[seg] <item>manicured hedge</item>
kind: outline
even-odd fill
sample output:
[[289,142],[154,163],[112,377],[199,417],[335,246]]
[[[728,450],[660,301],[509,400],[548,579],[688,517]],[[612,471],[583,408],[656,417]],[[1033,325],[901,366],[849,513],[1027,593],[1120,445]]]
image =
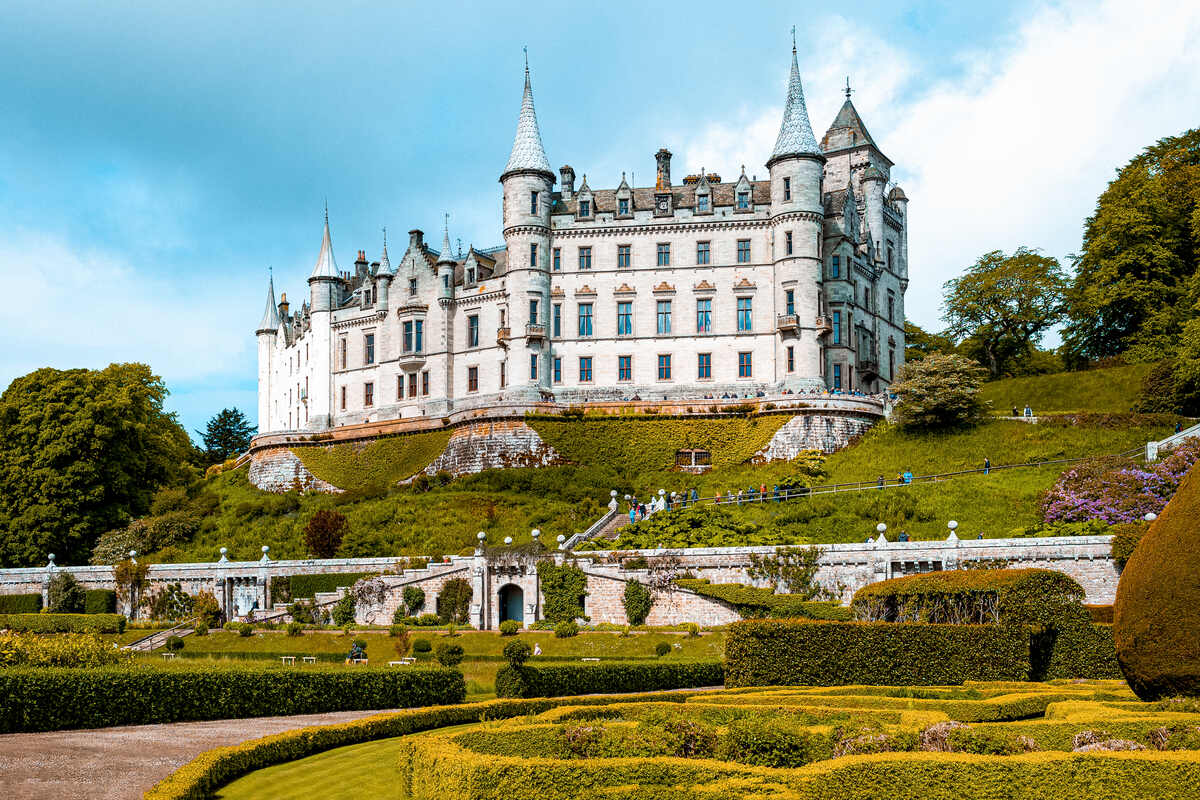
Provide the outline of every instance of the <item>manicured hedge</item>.
[[880,684],[885,685],[951,685],[968,681],[1027,680],[1030,673],[1030,643],[1027,629],[1017,626],[986,626],[785,621],[743,621],[730,626],[727,633],[725,658],[727,686]]
[[1112,624],[1113,620],[1113,605],[1084,605],[1093,623]]
[[84,613],[89,614],[111,614],[116,613],[117,605],[116,591],[104,589],[86,590]]
[[606,664],[504,667],[498,673],[496,679],[496,692],[498,697],[553,697],[611,692],[632,692],[719,686],[724,682],[724,669],[721,662],[698,662],[665,663],[624,663]]
[[743,618],[801,618],[848,621],[852,618],[850,609],[832,601],[817,601],[801,599],[795,595],[775,594],[770,589],[750,587],[740,584],[712,584],[706,579],[680,579],[676,582],[680,587],[731,604]]
[[36,614],[42,609],[42,597],[40,593],[32,593],[30,594],[18,594],[0,595],[0,614]]
[[109,667],[90,669],[36,668],[19,667],[0,670],[0,733],[101,727],[185,721],[409,707],[461,703],[465,698],[465,682],[460,672],[438,668],[302,667],[185,664],[164,666]]
[[[339,747],[488,719],[493,720],[537,714],[566,703],[573,705],[601,705],[611,703],[617,698],[609,696],[561,699],[509,699],[388,713],[340,724],[302,728],[204,752],[194,760],[183,766],[143,795],[145,800],[208,800],[222,786],[252,771]],[[620,702],[682,702],[696,693],[679,692],[667,695],[657,694],[622,696]]]
[[0,629],[5,628],[20,632],[45,633],[95,633],[112,634],[124,632],[127,618],[118,614],[37,614],[16,614],[0,615]]
[[279,602],[285,602],[290,600],[311,599],[319,592],[335,592],[340,587],[351,587],[359,580],[377,574],[373,572],[349,572],[347,573],[332,573],[304,574],[288,576],[279,576],[272,579],[271,587],[272,597]]

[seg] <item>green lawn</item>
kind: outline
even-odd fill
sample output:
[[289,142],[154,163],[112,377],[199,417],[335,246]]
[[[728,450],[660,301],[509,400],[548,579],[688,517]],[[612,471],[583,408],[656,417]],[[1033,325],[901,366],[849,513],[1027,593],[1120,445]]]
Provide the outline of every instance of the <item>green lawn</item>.
[[1130,411],[1141,390],[1143,381],[1153,364],[1135,364],[1112,368],[1005,379],[985,383],[982,396],[992,404],[992,412],[1008,415],[1015,406],[1020,413],[1027,403],[1036,414],[1055,412],[1077,412],[1084,411],[1113,413]]

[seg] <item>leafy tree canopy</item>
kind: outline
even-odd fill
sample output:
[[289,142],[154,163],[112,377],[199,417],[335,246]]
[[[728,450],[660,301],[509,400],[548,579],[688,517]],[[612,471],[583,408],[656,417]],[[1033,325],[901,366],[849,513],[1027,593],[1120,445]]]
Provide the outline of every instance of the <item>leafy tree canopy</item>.
[[971,339],[991,377],[996,378],[1003,373],[1008,362],[1025,358],[1047,330],[1062,320],[1068,280],[1056,259],[1042,255],[1038,251],[1021,247],[1010,256],[999,250],[986,253],[960,277],[948,281],[944,286],[943,320],[948,324],[947,335],[958,340]]
[[209,420],[203,432],[197,431],[201,436],[209,463],[220,463],[236,457],[248,449],[256,429],[239,409],[225,408]]
[[921,360],[904,364],[898,376],[899,380],[891,386],[891,391],[898,395],[901,401],[896,410],[897,419],[903,427],[916,430],[932,430],[970,426],[981,421],[986,411],[986,405],[980,395],[980,387],[985,371],[978,365],[964,356],[934,353]]
[[905,361],[915,361],[931,353],[951,353],[955,351],[955,344],[950,337],[938,333],[928,332],[909,320],[905,320],[904,328],[905,332]]
[[1131,361],[1154,361],[1175,353],[1180,331],[1186,321],[1197,316],[1196,302],[1200,299],[1200,160],[1200,129],[1192,129],[1179,136],[1160,139],[1123,167],[1098,200],[1095,213],[1086,221],[1082,252],[1076,259],[1074,280],[1067,297],[1069,321],[1063,336],[1067,349],[1079,359],[1098,359],[1120,355]]
[[191,446],[185,431],[162,406],[167,393],[164,383],[144,364],[113,364],[102,370],[44,368],[14,380],[0,396],[0,566],[27,566],[44,563],[47,553],[54,552],[61,563],[83,563],[100,533],[123,526],[133,517],[145,514],[158,487],[185,479]]

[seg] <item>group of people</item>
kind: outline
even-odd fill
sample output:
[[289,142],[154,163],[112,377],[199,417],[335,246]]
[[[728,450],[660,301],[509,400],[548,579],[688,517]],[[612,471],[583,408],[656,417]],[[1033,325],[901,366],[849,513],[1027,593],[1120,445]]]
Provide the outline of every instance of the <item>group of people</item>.
[[672,492],[668,495],[665,491],[661,490],[657,496],[652,494],[649,503],[639,501],[636,496],[626,496],[629,503],[629,518],[631,524],[645,519],[658,511],[686,508],[699,502],[699,497],[697,489],[693,488],[689,490],[685,489],[681,492]]

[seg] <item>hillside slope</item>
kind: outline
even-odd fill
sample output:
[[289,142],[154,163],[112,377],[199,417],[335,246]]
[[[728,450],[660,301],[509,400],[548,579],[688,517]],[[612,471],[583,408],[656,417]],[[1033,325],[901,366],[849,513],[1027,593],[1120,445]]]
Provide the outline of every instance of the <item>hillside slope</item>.
[[1134,364],[1119,367],[997,380],[984,384],[982,394],[992,405],[992,413],[1006,415],[1015,407],[1020,413],[1027,403],[1036,414],[1059,412],[1080,412],[1117,413],[1130,411],[1140,393],[1143,382],[1153,364]]

